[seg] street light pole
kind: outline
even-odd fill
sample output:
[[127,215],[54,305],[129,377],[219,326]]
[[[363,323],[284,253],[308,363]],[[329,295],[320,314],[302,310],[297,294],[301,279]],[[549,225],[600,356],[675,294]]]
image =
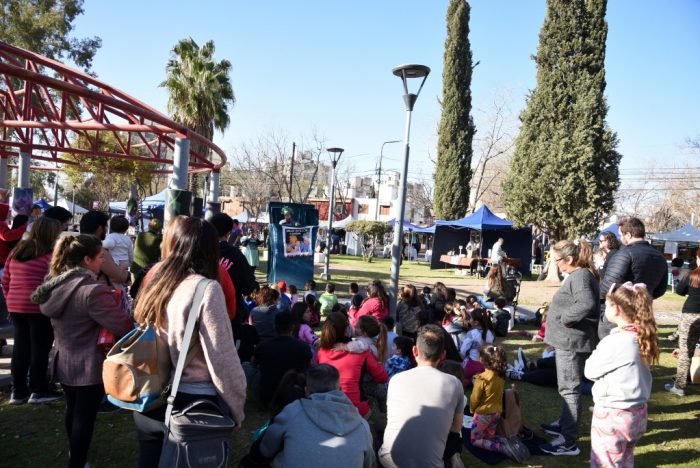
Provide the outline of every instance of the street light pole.
[[401,140],[393,140],[384,142],[381,147],[378,171],[378,182],[377,191],[375,195],[376,196],[375,213],[375,221],[379,220],[378,219],[379,211],[379,196],[381,185],[382,162],[383,158],[383,149],[386,144],[395,143],[399,143]]
[[[392,247],[390,314],[395,317],[399,287],[399,281],[403,232],[403,224],[405,212],[408,167],[410,148],[409,142],[410,138],[410,129],[413,107],[430,71],[429,67],[423,65],[409,64],[396,67],[392,70],[394,75],[401,78],[404,90],[403,96],[406,107],[406,119],[404,139],[404,152],[403,169],[400,176],[399,193],[399,210],[394,227],[394,237]],[[421,84],[415,93],[409,93],[407,84],[407,80],[413,78],[422,78]]]
[[333,147],[327,149],[328,153],[331,155],[332,169],[331,194],[330,195],[328,214],[327,250],[324,267],[324,271],[321,276],[321,278],[327,281],[331,280],[330,269],[331,234],[335,207],[335,178],[337,164],[344,150],[345,149]]

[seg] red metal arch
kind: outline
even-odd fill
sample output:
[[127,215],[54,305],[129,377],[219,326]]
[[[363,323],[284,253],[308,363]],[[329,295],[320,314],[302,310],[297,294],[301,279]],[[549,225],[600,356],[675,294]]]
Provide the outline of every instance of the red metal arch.
[[[87,74],[35,53],[0,42],[0,157],[5,158],[18,155],[19,151],[30,152],[32,159],[72,164],[76,161],[63,158],[62,153],[72,154],[76,157],[110,157],[154,163],[171,164],[176,137],[202,142],[210,150],[211,158],[190,149],[189,172],[218,171],[226,162],[226,153],[209,140],[123,92],[104,83]],[[119,151],[109,152],[100,150],[95,143],[95,132],[110,132],[116,139]],[[91,149],[75,148],[76,136],[82,136],[92,145]]]

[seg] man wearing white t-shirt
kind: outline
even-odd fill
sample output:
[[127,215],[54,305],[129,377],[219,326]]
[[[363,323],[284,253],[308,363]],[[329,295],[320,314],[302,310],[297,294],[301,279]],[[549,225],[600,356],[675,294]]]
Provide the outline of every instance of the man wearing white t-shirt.
[[491,252],[491,263],[494,265],[501,263],[506,256],[505,252],[502,248],[504,242],[504,238],[499,238],[493,246]]
[[384,434],[383,444],[379,451],[379,457],[383,467],[420,468],[444,468],[443,456],[449,432],[461,432],[464,407],[464,394],[462,383],[455,377],[437,370],[437,365],[445,356],[443,337],[437,325],[426,325],[419,330],[416,345],[413,349],[417,367],[394,376],[389,382],[387,401],[387,424]]

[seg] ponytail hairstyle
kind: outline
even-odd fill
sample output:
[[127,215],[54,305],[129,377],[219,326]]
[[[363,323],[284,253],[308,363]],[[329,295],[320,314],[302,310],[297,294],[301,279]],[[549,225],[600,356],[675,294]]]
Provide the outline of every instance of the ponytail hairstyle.
[[507,359],[505,351],[501,346],[490,344],[483,344],[479,351],[480,360],[486,369],[493,371],[504,379],[507,367]]
[[348,330],[349,322],[346,316],[339,312],[331,312],[328,316],[324,324],[321,332],[320,347],[322,349],[329,350],[333,349],[334,345],[344,339]]
[[387,340],[388,342],[387,334],[388,334],[386,326],[378,321],[374,316],[368,315],[362,315],[357,322],[357,329],[362,331],[366,336],[373,339],[377,336],[377,346],[379,362],[383,363],[386,359],[387,355]]
[[558,253],[561,257],[572,257],[574,265],[581,268],[586,268],[592,273],[596,280],[600,280],[599,275],[594,265],[593,256],[593,250],[591,244],[582,239],[577,239],[575,240],[562,240],[553,246],[553,250]]
[[[689,285],[696,288],[700,288],[700,262],[696,262],[698,263],[695,269],[688,273]],[[700,247],[695,251],[696,261],[700,256]]]
[[69,235],[61,239],[54,250],[47,279],[54,278],[71,269],[82,266],[85,257],[94,258],[99,254],[102,249],[102,243],[97,237],[85,234],[75,236]]
[[493,332],[493,325],[490,319],[486,310],[482,309],[474,309],[471,315],[472,319],[480,324],[481,328],[482,339],[486,340],[489,329]]
[[637,330],[637,338],[641,356],[645,363],[649,365],[658,364],[660,352],[657,334],[657,330],[652,307],[653,300],[647,289],[646,285],[642,283],[633,284],[631,281],[620,285],[614,283],[606,296],[606,301],[617,307],[626,320],[633,324]]
[[10,258],[20,262],[23,262],[35,259],[51,252],[61,230],[61,225],[59,221],[51,218],[39,217],[33,224],[30,232],[26,240],[20,241]]

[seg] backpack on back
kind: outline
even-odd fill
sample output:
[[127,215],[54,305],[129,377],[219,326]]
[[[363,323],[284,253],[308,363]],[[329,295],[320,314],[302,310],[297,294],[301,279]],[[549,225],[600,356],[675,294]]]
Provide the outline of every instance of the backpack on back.
[[155,328],[148,324],[142,324],[119,340],[109,352],[103,364],[103,378],[105,390],[109,401],[117,407],[142,412],[158,407],[165,403],[164,391],[168,385],[170,378],[171,363],[168,345],[158,338]]

